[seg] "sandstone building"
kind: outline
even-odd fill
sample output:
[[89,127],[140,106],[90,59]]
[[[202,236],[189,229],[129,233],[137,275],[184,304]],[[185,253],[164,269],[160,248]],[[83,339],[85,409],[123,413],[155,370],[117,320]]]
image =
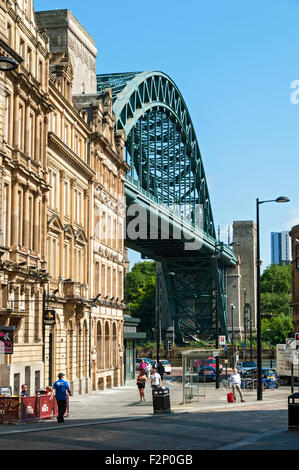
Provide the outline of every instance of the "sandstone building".
[[122,134],[114,136],[114,118],[110,89],[100,96],[96,95],[95,46],[91,37],[67,10],[34,14],[32,0],[1,0],[1,37],[24,61],[14,72],[1,73],[0,82],[3,92],[0,114],[0,196],[1,200],[0,213],[0,325],[15,326],[14,343],[14,354],[0,357],[0,385],[12,385],[14,393],[19,393],[21,383],[27,383],[31,393],[53,382],[59,371],[64,371],[75,393],[86,393],[91,390],[123,384],[123,311],[124,249],[122,233],[124,228],[124,180],[127,167],[123,159],[124,138]]

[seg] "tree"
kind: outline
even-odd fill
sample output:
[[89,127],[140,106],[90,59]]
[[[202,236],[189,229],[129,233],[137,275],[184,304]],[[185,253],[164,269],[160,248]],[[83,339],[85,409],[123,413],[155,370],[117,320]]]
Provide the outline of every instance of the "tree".
[[292,287],[292,270],[291,265],[282,264],[282,266],[275,264],[267,267],[261,277],[261,311],[264,318],[262,318],[262,339],[272,345],[283,344],[292,329],[292,317],[290,314],[290,295]]
[[292,278],[292,274],[291,265],[282,264],[282,266],[275,264],[267,267],[261,277],[261,308],[262,314],[273,315],[283,314],[288,315],[290,311],[289,307]]
[[266,318],[262,319],[262,327],[261,332],[263,340],[271,344],[284,344],[286,339],[289,335],[289,334],[292,329],[292,318],[287,315],[280,314],[279,316],[274,316],[270,318]]
[[126,277],[125,300],[129,307],[130,314],[136,318],[140,318],[140,328],[147,333],[147,337],[150,338],[152,334],[152,329],[155,325],[155,297],[156,275],[156,267],[155,262],[144,262],[136,263],[132,269],[132,271],[128,273]]

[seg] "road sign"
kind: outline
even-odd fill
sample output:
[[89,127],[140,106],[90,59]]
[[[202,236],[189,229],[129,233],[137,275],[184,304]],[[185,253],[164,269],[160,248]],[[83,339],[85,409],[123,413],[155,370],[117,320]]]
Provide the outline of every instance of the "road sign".
[[225,346],[226,344],[226,337],[224,336],[220,336],[219,335],[218,340],[220,346]]
[[287,338],[286,341],[286,349],[289,350],[295,350],[296,348],[296,339],[292,338]]

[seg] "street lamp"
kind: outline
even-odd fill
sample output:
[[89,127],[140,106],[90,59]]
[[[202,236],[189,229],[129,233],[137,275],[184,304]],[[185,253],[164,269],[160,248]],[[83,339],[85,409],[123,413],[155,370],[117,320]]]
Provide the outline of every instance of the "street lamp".
[[276,199],[270,200],[260,201],[257,197],[256,202],[256,214],[257,236],[257,246],[256,257],[257,279],[257,400],[263,400],[262,377],[262,353],[261,330],[261,319],[260,296],[260,268],[261,264],[260,255],[260,241],[259,214],[259,205],[265,203],[269,202],[273,202],[282,203],[289,202],[289,198],[282,196]]
[[[250,308],[250,316],[249,320],[250,326],[250,361],[254,360],[253,359],[252,354],[252,310],[251,305],[250,303],[246,303],[245,306],[246,309]],[[248,316],[247,317],[248,319]]]
[[0,71],[2,71],[6,72],[15,70],[18,66],[19,64],[13,59],[9,57],[4,56],[0,56]]
[[232,331],[231,335],[232,353],[232,369],[234,369],[234,312],[235,306],[234,304],[230,304],[231,306],[231,317]]
[[247,342],[246,344],[247,338],[247,318],[246,301],[246,288],[243,289],[244,293],[244,313],[243,317],[244,327],[244,336],[245,354],[245,361],[247,358]]

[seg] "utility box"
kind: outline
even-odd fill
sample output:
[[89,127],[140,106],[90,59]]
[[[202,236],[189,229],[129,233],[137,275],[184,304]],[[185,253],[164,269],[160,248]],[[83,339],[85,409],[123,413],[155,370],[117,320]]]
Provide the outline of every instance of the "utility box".
[[152,390],[153,406],[154,414],[169,414],[171,413],[170,404],[170,397],[169,390],[168,388],[163,386],[164,387],[158,388],[153,388]]
[[288,426],[289,430],[298,430],[299,428],[299,393],[292,393],[288,398]]

